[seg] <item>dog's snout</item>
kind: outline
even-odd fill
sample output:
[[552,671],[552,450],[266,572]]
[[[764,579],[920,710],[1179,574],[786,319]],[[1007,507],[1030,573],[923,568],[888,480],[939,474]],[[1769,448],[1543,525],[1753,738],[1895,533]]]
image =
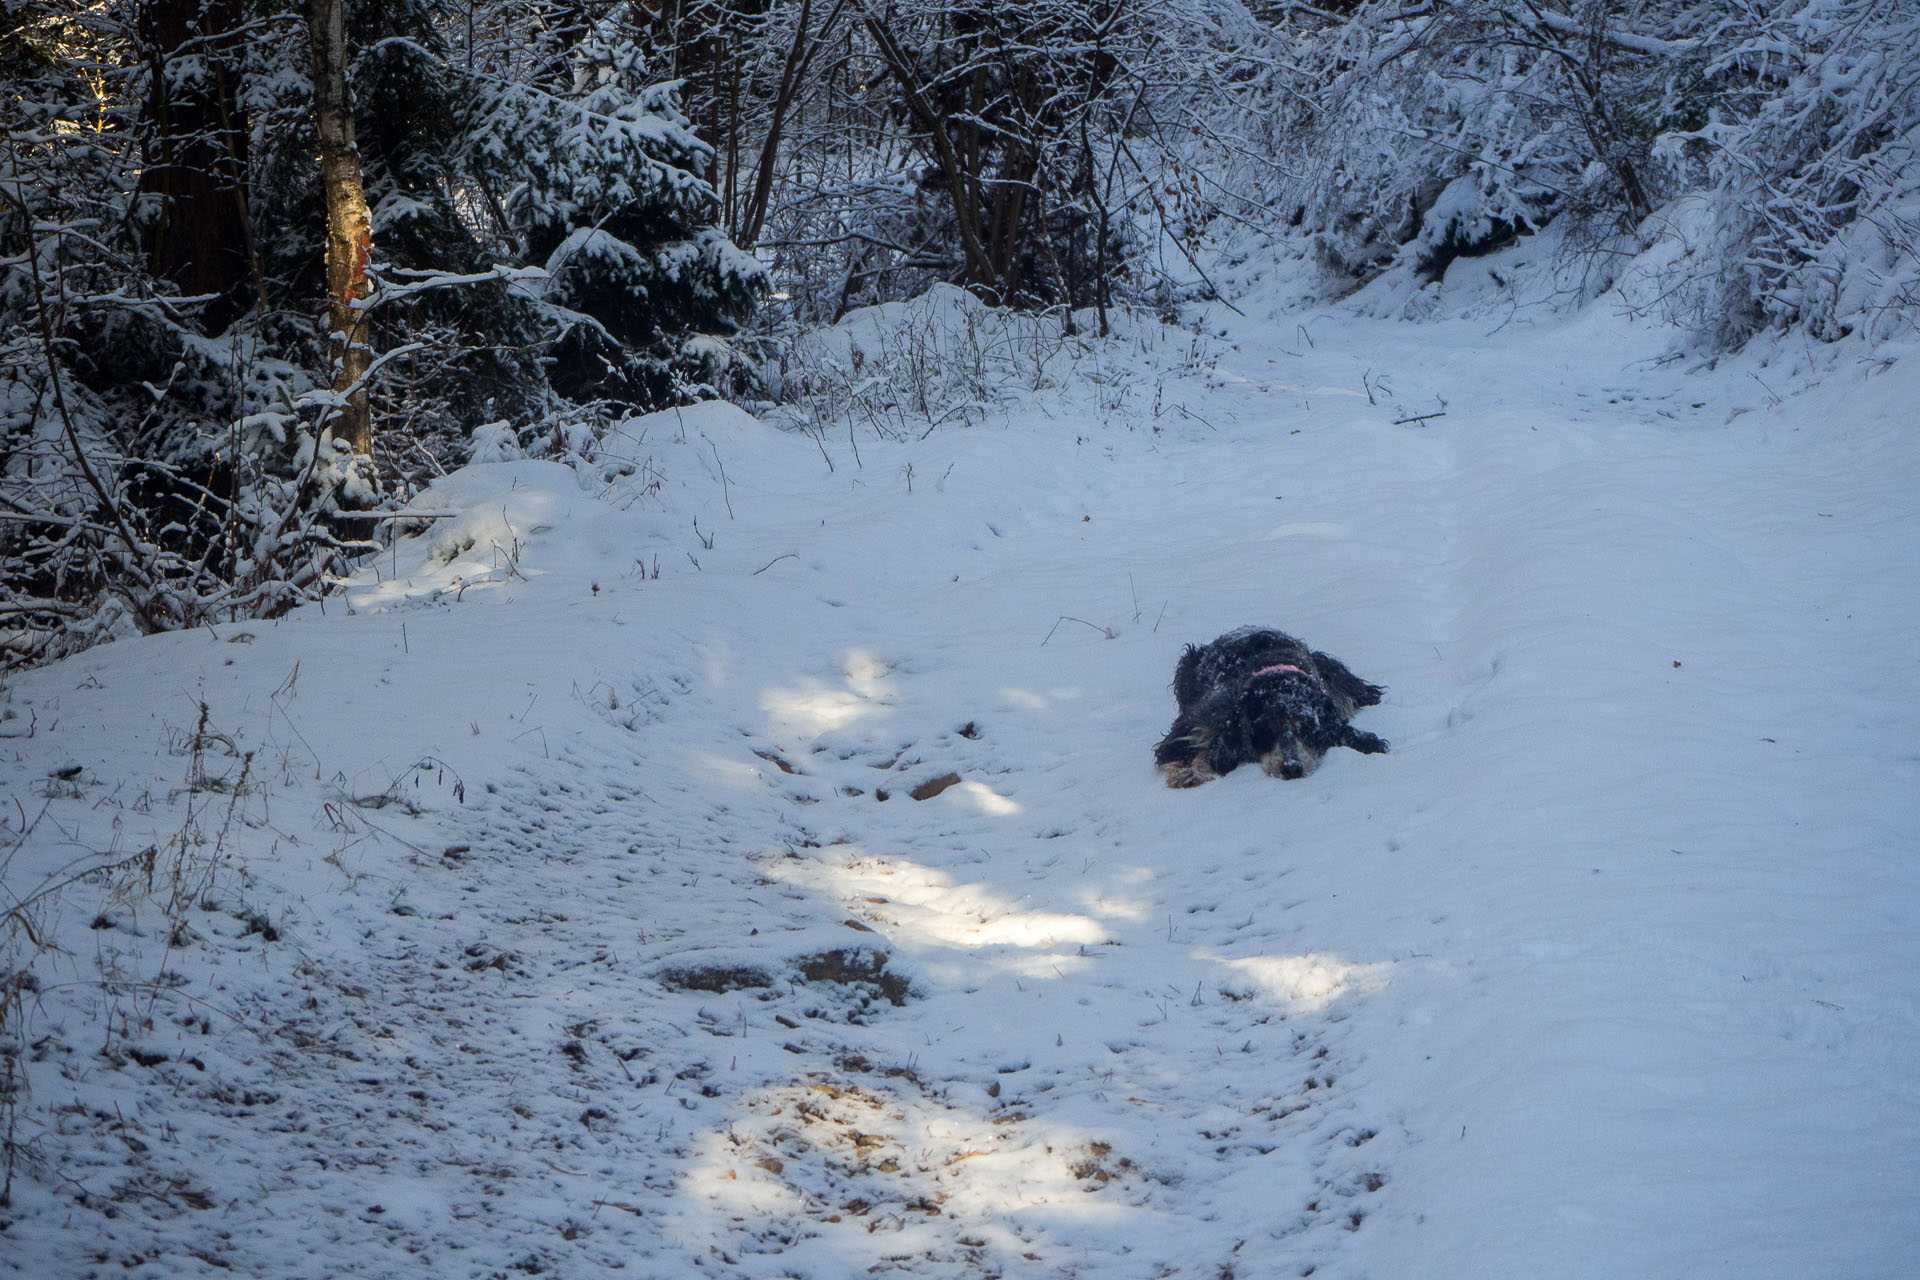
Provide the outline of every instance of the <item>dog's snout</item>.
[[1305,770],[1303,766],[1298,760],[1286,759],[1281,762],[1279,773],[1282,780],[1298,780],[1305,776]]

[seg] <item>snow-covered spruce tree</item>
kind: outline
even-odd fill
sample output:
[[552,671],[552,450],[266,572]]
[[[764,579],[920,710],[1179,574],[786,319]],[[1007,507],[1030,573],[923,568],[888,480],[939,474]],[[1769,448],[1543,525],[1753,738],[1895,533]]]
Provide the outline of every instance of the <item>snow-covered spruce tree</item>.
[[[346,15],[355,129],[373,227],[371,325],[376,349],[389,355],[371,380],[375,457],[408,473],[463,454],[466,432],[502,418],[525,426],[574,402],[601,400],[648,408],[719,389],[748,370],[728,342],[763,292],[760,268],[715,230],[712,190],[696,173],[709,157],[632,47],[633,13],[623,4],[597,14],[573,4],[518,0],[453,8],[433,0],[353,0]],[[262,113],[301,124],[261,139],[257,176],[268,270],[292,296],[317,296],[324,215],[309,143],[311,86],[304,74],[282,74],[261,81]],[[549,282],[526,279],[550,268]]]
[[645,58],[632,36],[634,15],[620,3],[585,30],[543,78],[482,82],[464,117],[462,160],[527,263],[543,267],[549,279],[538,295],[543,317],[559,331],[549,350],[549,379],[560,394],[575,401],[596,400],[643,408],[717,394],[751,374],[751,366],[729,342],[766,290],[766,270],[716,227],[714,190],[702,176],[713,156],[677,108],[672,84],[651,84]]

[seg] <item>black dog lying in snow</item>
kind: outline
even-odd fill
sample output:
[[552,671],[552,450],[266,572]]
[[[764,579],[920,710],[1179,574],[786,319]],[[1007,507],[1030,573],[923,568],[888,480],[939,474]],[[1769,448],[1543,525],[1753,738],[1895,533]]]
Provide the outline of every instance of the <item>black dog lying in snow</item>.
[[1364,753],[1386,753],[1389,744],[1374,734],[1353,729],[1348,722],[1357,709],[1379,703],[1383,690],[1358,678],[1342,663],[1279,631],[1250,627],[1231,632],[1202,647],[1189,646],[1178,664],[1173,686],[1179,710],[1174,724],[1155,750],[1155,759],[1172,788],[1194,787],[1257,759],[1266,774],[1291,781],[1312,773],[1327,750],[1343,745]]

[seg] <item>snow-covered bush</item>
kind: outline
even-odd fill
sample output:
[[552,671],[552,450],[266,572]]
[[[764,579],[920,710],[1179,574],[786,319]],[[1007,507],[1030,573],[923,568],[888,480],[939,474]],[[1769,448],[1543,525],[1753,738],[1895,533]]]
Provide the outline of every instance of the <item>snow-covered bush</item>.
[[1883,336],[1916,320],[1916,226],[1920,221],[1920,14],[1901,0],[1765,0],[1729,6],[1659,0],[1445,0],[1421,7],[1373,0],[1342,19],[1319,9],[1301,18],[1292,63],[1273,83],[1273,99],[1299,166],[1279,193],[1335,280],[1362,281],[1393,265],[1435,279],[1455,256],[1484,252],[1555,219],[1568,224],[1565,245],[1631,253],[1681,225],[1659,211],[1704,195],[1711,211],[1707,244],[1690,246],[1688,278],[1668,296],[1675,313],[1723,346],[1737,344],[1765,325],[1798,325],[1822,339],[1866,326]]
[[1711,280],[1695,293],[1700,321],[1724,343],[1738,343],[1763,325],[1800,325],[1819,338],[1832,339],[1864,327],[1873,338],[1911,330],[1920,317],[1920,11],[1897,0],[1814,0],[1757,10],[1736,38],[1715,50],[1709,74],[1738,85],[1728,93],[1729,106],[1697,130],[1665,140],[1678,154],[1703,158],[1714,217]]
[[919,436],[943,425],[964,425],[980,421],[991,407],[1014,395],[1038,390],[1059,375],[1048,366],[1072,340],[1062,337],[1060,319],[989,306],[957,285],[938,285],[916,299],[856,310],[835,326],[798,334],[781,360],[779,392],[788,403],[787,418],[816,436],[841,423],[893,439]]

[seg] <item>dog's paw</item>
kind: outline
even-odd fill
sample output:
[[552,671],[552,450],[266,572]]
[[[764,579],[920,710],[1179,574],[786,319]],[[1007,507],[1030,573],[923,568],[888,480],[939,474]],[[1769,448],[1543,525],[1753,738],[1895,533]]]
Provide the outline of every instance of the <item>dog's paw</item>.
[[1212,779],[1214,775],[1206,763],[1205,757],[1198,757],[1193,760],[1181,762],[1169,762],[1162,764],[1161,769],[1168,788],[1185,789],[1197,787]]
[[1375,754],[1389,752],[1389,741],[1366,731],[1350,730],[1346,745],[1359,752],[1366,754]]

